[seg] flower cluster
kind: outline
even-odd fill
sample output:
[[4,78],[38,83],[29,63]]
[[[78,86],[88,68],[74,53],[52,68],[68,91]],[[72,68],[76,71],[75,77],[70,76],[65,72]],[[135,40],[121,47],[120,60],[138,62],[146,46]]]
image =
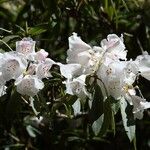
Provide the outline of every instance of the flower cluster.
[[37,52],[35,52],[35,41],[34,41],[30,38],[24,38],[20,41],[16,42],[16,51],[4,52],[6,53],[0,54],[1,63],[0,64],[0,85],[2,90],[1,91],[1,95],[5,94],[4,93],[4,89],[6,89],[6,85],[5,87],[6,82],[11,80],[11,79],[15,80],[14,84],[16,85],[17,92],[18,92],[23,95],[34,96],[44,87],[44,83],[42,81],[43,78],[46,78],[51,76],[50,72],[49,71],[51,67],[55,62],[49,58],[47,58],[48,54],[45,50],[42,49]]
[[[140,75],[149,80],[150,80],[150,56],[147,52],[143,52],[143,54],[139,56],[134,60],[127,60],[127,51],[124,44],[123,36],[119,37],[114,34],[107,35],[107,39],[103,39],[101,42],[101,46],[95,46],[91,47],[91,46],[87,44],[78,37],[76,33],[69,37],[69,48],[67,52],[68,58],[67,56],[68,69],[61,70],[62,75],[63,75],[68,79],[63,83],[66,84],[66,92],[69,94],[78,96],[79,98],[83,98],[90,95],[89,94],[86,89],[85,80],[87,76],[91,76],[96,75],[99,80],[98,84],[102,88],[105,99],[109,96],[112,96],[114,99],[119,100],[123,99],[124,101],[127,100],[130,105],[133,105],[133,110],[134,118],[142,119],[143,113],[144,109],[150,108],[150,102],[147,102],[143,97],[138,87],[134,85],[135,81],[136,81],[138,76]],[[71,65],[75,65],[73,69],[69,69]],[[137,88],[139,92],[138,91],[139,95],[136,94]]]
[[[150,102],[147,102],[143,97],[138,87],[134,84],[138,77],[140,75],[150,81],[150,55],[146,52],[139,56],[134,60],[127,60],[127,51],[124,44],[123,36],[119,37],[117,35],[113,34],[108,35],[107,38],[101,41],[101,46],[91,46],[82,41],[80,37],[74,32],[73,35],[69,37],[69,48],[67,52],[67,64],[63,64],[58,62],[54,62],[52,59],[48,58],[48,53],[43,48],[35,53],[35,42],[30,38],[24,38],[20,41],[16,41],[16,51],[6,52],[0,55],[1,62],[0,63],[0,94],[3,95],[7,87],[5,86],[7,82],[13,79],[16,87],[17,92],[23,95],[27,95],[33,97],[38,94],[39,91],[44,88],[43,78],[47,78],[52,77],[50,70],[53,64],[59,66],[61,75],[67,79],[62,83],[66,85],[66,93],[71,95],[75,95],[78,97],[78,101],[80,100],[84,100],[88,97],[90,100],[92,94],[87,90],[86,85],[86,80],[87,76],[95,77],[97,79],[97,82],[101,88],[103,95],[105,99],[110,96],[117,100],[127,100],[130,105],[133,105],[133,110],[134,118],[142,119],[144,109],[150,108]],[[136,91],[138,90],[138,96]]]

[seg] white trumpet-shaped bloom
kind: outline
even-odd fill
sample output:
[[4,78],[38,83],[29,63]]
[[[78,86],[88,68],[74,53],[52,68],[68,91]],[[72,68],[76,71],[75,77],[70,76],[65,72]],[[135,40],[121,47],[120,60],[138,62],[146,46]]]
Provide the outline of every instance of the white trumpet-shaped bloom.
[[24,38],[20,41],[17,41],[16,44],[16,51],[19,53],[26,55],[33,53],[35,53],[35,41],[34,41],[30,38]]
[[66,93],[70,94],[71,95],[75,95],[79,97],[80,98],[86,98],[84,97],[89,96],[89,94],[86,89],[85,86],[86,86],[85,82],[86,76],[84,75],[82,75],[78,77],[73,79],[74,80],[68,80],[63,82],[66,86]]
[[104,50],[106,55],[111,55],[109,56],[115,59],[119,59],[126,60],[127,51],[125,50],[125,46],[123,40],[123,36],[120,37],[120,38],[115,34],[109,34],[107,37],[107,39],[103,39],[101,42],[101,46]]
[[56,63],[59,65],[61,74],[62,75],[66,78],[69,79],[73,79],[71,78],[75,77],[81,73],[81,65],[79,64],[66,64]]
[[82,41],[80,37],[78,37],[76,33],[73,33],[73,35],[69,37],[69,48],[67,52],[68,58],[67,56],[67,61],[69,64],[72,63],[77,63],[81,65],[83,75],[84,74],[90,74],[94,72],[95,70],[96,72],[96,67],[100,60],[102,56],[102,48],[98,47],[93,47],[93,48],[89,45]]
[[35,56],[35,60],[37,60],[39,62],[45,61],[48,55],[48,51],[47,53],[44,49],[39,50],[41,51],[36,52]]
[[18,78],[15,82],[15,84],[17,87],[17,92],[23,95],[33,96],[37,95],[38,91],[39,92],[42,88],[43,90],[44,84],[37,76],[25,75],[27,76],[23,77],[22,76]]
[[149,53],[145,51],[144,53],[143,51],[143,54],[137,57],[136,60],[137,63],[139,68],[139,71],[141,75],[142,76],[148,80],[150,80],[150,55],[147,54]]
[[37,65],[36,74],[38,77],[38,78],[42,79],[43,78],[47,78],[52,76],[50,72],[50,70],[53,64],[55,64],[55,63],[52,59],[48,58],[46,58],[44,62],[42,62]]
[[27,66],[27,62],[23,57],[18,54],[14,52],[10,52],[3,54],[3,58],[0,60],[2,61],[1,66],[1,72],[4,80],[9,81],[11,79],[15,79],[21,75],[22,73],[23,72],[24,72]]

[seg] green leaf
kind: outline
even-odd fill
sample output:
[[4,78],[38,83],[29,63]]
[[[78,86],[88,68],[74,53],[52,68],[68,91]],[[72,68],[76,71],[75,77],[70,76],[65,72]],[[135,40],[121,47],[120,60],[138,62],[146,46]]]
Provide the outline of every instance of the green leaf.
[[70,136],[69,138],[68,136],[68,141],[71,142],[71,141],[75,141],[80,140],[78,141],[83,140],[79,137],[75,136]]
[[79,99],[78,98],[72,106],[74,111],[74,115],[75,115],[79,113],[80,113],[81,109],[81,104]]
[[93,131],[96,136],[98,135],[101,129],[103,122],[104,118],[104,114],[103,114],[95,121],[94,122],[92,125],[92,129]]
[[41,134],[41,132],[35,128],[30,125],[26,126],[26,129],[28,133],[31,137],[35,138],[37,133],[40,134]]
[[21,111],[22,105],[22,101],[21,96],[18,92],[17,93],[15,89],[12,89],[10,97],[8,100],[9,100],[6,107],[6,117],[9,123],[11,123],[19,112]]
[[28,33],[29,34],[33,36],[38,35],[47,31],[48,30],[44,27],[42,26],[39,26],[35,27],[30,27]]
[[14,38],[19,38],[19,36],[17,35],[8,35],[10,36],[5,36],[2,40],[6,43],[10,41],[11,40],[16,39]]
[[117,114],[118,110],[119,112],[120,106],[120,101],[115,99],[111,96],[109,96],[109,98],[111,105],[112,110],[114,115]]
[[127,135],[130,141],[130,142],[133,141],[134,137],[135,139],[135,125],[131,124],[129,124],[128,120],[130,119],[127,119],[132,117],[131,114],[130,115],[127,111],[127,106],[128,108],[127,103],[127,102],[123,97],[120,101],[120,105],[122,118],[124,127]]
[[7,104],[7,95],[6,94],[0,97],[0,124],[3,124],[1,123],[5,121],[5,117],[4,114]]
[[95,120],[96,120],[102,115],[104,110],[103,107],[103,102],[104,104],[103,99],[104,99],[102,94],[100,86],[97,84],[95,84],[94,87],[94,91],[92,103],[92,106],[89,112],[89,119],[92,124]]
[[100,133],[100,136],[103,136],[107,131],[112,124],[112,123],[113,119],[112,121],[113,117],[112,119],[113,115],[113,114],[111,106],[111,97],[109,97],[105,100],[104,105],[104,119]]

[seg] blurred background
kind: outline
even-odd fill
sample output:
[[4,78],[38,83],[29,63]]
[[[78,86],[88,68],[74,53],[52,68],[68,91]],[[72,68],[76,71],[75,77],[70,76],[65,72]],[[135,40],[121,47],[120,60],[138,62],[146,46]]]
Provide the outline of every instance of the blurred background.
[[[9,45],[13,49],[15,50],[15,42],[22,39],[23,37],[28,36],[32,37],[37,43],[37,49],[42,48],[49,52],[51,58],[56,61],[65,62],[66,56],[66,52],[68,48],[68,37],[75,31],[85,42],[90,44],[99,46],[102,39],[107,37],[107,34],[114,33],[120,36],[123,34],[126,47],[128,51],[128,59],[133,58],[133,59],[144,50],[150,52],[150,0],[0,0],[0,39]],[[0,116],[1,120],[0,125],[0,149],[24,149],[47,150],[51,149],[86,150],[96,150],[100,149],[105,150],[128,150],[133,149],[133,143],[130,144],[122,125],[119,113],[116,117],[116,133],[114,136],[109,130],[107,134],[104,138],[96,137],[92,138],[87,134],[92,131],[86,131],[86,116],[72,120],[61,118],[52,119],[52,121],[45,119],[38,119],[32,116],[31,110],[27,106],[23,104],[21,112],[18,113],[16,118],[8,125],[7,119],[3,117],[5,112],[6,111],[2,111],[5,104],[0,101]],[[137,127],[137,150],[146,150],[150,149],[150,111],[146,110],[144,115],[144,119],[136,121]],[[144,96],[149,102],[150,98],[150,82],[145,79],[140,78],[141,83],[138,85],[142,90]],[[2,42],[0,42],[0,52],[9,51],[9,48]]]

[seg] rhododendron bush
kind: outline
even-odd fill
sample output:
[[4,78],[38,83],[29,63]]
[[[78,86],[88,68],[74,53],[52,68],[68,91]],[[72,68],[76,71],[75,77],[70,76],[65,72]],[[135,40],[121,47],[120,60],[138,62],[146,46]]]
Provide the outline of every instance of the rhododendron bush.
[[131,149],[138,150],[143,150],[150,149],[150,70],[150,0],[82,0],[14,0],[0,0],[0,104],[0,149],[30,150],[60,150],[100,150],[127,150]]
[[[86,114],[89,118],[87,123],[89,127],[88,128],[97,136],[103,137],[110,128],[115,133],[115,116],[120,109],[124,128],[130,141],[133,141],[136,137],[135,133],[136,129],[136,119],[142,119],[144,110],[150,108],[150,102],[146,101],[137,83],[139,82],[139,75],[150,81],[150,55],[145,51],[134,59],[127,59],[127,51],[124,43],[123,36],[119,37],[115,34],[109,34],[106,39],[101,40],[100,46],[92,46],[86,43],[74,32],[69,38],[69,48],[67,51],[67,56],[66,63],[57,62],[49,58],[49,54],[43,49],[39,49],[35,52],[36,42],[29,38],[24,38],[20,41],[16,41],[16,50],[2,53],[0,55],[1,59],[0,66],[0,89],[1,99],[10,99],[6,116],[9,115],[13,118],[15,114],[13,110],[9,111],[9,107],[12,107],[16,103],[21,109],[21,107],[18,103],[25,103],[32,108],[35,118],[40,123],[44,117],[51,119],[56,116],[61,116],[72,120],[75,117]],[[31,136],[36,136],[30,130],[30,126],[27,126],[27,130]],[[54,83],[57,84],[57,90],[53,89],[53,91],[49,86],[53,85]],[[46,90],[53,93],[50,95],[45,95]],[[17,98],[17,102],[16,102],[15,98]]]

